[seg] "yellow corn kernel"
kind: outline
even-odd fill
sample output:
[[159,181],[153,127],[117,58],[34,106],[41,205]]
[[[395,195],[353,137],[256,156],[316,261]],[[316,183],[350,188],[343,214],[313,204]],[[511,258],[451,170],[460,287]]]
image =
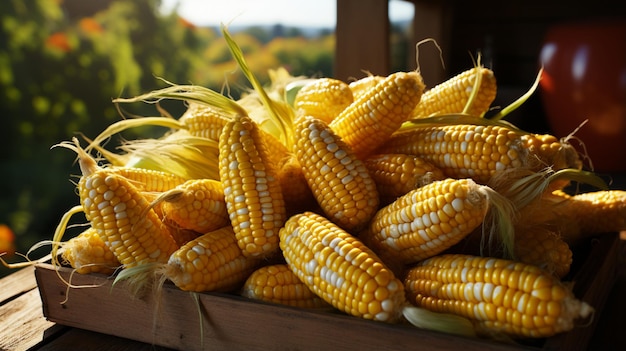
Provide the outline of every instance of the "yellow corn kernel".
[[[540,134],[526,133],[521,136],[523,145],[529,152],[534,157],[539,160],[537,168],[550,167],[555,171],[568,168],[582,169],[582,161],[576,149],[564,139],[559,140],[555,136],[548,134]],[[564,183],[560,188],[564,187],[568,183]]]
[[284,161],[280,168],[278,175],[287,210],[292,214],[294,214],[310,208],[315,205],[315,199],[305,177],[301,166],[294,154],[290,154]]
[[373,151],[387,140],[408,118],[411,112],[419,102],[424,89],[424,85],[421,76],[416,72],[398,72],[390,75],[349,106],[329,124],[330,128],[350,146],[357,157],[364,159]]
[[365,95],[368,91],[374,87],[383,80],[386,78],[382,76],[368,74],[368,75],[364,77],[349,83],[349,88],[351,89],[353,96],[353,100],[357,100],[363,95]]
[[317,295],[336,308],[349,314],[367,319],[389,322],[400,321],[405,300],[402,284],[374,253],[361,242],[322,216],[309,212],[291,216],[280,231],[280,245],[290,269]]
[[547,337],[573,329],[576,318],[584,318],[592,314],[593,308],[586,303],[577,299],[570,290],[555,277],[535,266],[503,259],[456,254],[446,254],[433,257],[421,262],[407,271],[404,283],[409,300],[418,306],[438,312],[457,314],[473,320],[478,329],[485,334],[502,333],[515,337],[527,337],[536,338]]
[[355,157],[350,148],[323,122],[310,116],[301,116],[296,120],[295,135],[295,155],[302,168],[304,176],[317,202],[329,219],[348,231],[357,231],[365,227],[377,209],[379,202],[378,193],[374,182],[368,173],[362,161]]
[[256,259],[245,257],[237,244],[237,240],[231,226],[227,226],[204,234],[182,246],[172,254],[163,270],[163,275],[174,283],[181,290],[198,292],[211,291],[232,291],[240,286],[255,269],[260,262]]
[[192,103],[180,118],[179,121],[183,123],[190,135],[218,141],[222,130],[230,118],[224,115],[211,106],[202,104]]
[[105,169],[101,169],[89,174],[84,174],[78,184],[80,200],[86,216],[90,223],[124,267],[132,267],[139,264],[150,262],[166,262],[170,254],[178,248],[167,227],[150,207],[150,203],[127,179],[116,173],[110,173]]
[[570,218],[574,218],[580,227],[581,233],[602,233],[626,230],[626,190],[607,190],[582,193],[571,196],[567,202],[567,206],[572,208],[568,211],[573,214]]
[[271,165],[276,169],[283,165],[290,156],[290,153],[287,147],[278,139],[271,134],[264,131],[265,130],[260,129],[261,134],[266,148],[267,149],[268,159]]
[[515,235],[515,248],[514,250],[516,259],[522,262],[538,266],[549,272],[553,273],[557,278],[563,278],[570,270],[573,259],[573,254],[569,246],[558,233],[545,226],[526,226],[517,229]]
[[267,302],[297,307],[304,308],[328,308],[331,306],[311,291],[289,268],[287,264],[275,264],[262,267],[253,272],[246,281],[242,289],[242,296],[253,299]]
[[140,191],[126,178],[110,169],[98,167],[97,163],[85,150],[81,148],[77,138],[73,138],[73,144],[66,143],[61,145],[75,151],[79,158],[79,164],[82,175],[78,183],[78,192],[82,208],[88,221],[115,256],[118,261],[126,268],[149,262],[166,262],[170,254],[175,251],[178,247],[167,227],[150,207],[150,204]]
[[90,227],[75,237],[63,243],[62,259],[79,273],[84,274],[94,273],[111,274],[121,265],[113,253],[100,237],[95,229]]
[[128,179],[139,191],[146,192],[161,192],[169,190],[185,182],[185,178],[181,177],[177,175],[161,171],[130,167],[111,167],[107,170],[112,173],[116,173]]
[[347,107],[353,102],[353,96],[349,86],[344,82],[340,80],[329,78],[318,78],[307,84],[300,89],[297,94],[294,101],[294,109],[301,110],[303,114],[313,116],[327,123],[329,123]]
[[526,148],[523,138],[525,133],[503,126],[491,125],[487,126],[459,124],[455,125],[417,126],[406,131],[394,134],[389,141],[377,151],[381,153],[401,153],[419,156],[442,170],[446,176],[454,178],[465,178],[469,177],[482,184],[487,184],[496,173],[511,169],[528,168],[534,170],[541,170],[550,164],[546,161],[545,163],[540,159],[541,155],[532,153],[530,149]]
[[546,225],[558,232],[568,244],[575,245],[594,235],[605,233],[612,233],[626,230],[626,190],[611,189],[587,192],[573,195],[569,195],[561,191],[545,194],[535,201],[520,210],[519,222],[528,225]]
[[162,201],[161,210],[163,214],[164,221],[179,228],[187,229],[202,233],[218,229],[229,224],[229,220],[224,197],[224,190],[221,182],[213,179],[198,179],[187,181],[173,189],[164,193],[151,203]]
[[[499,201],[504,204],[506,200],[486,186],[479,185],[470,179],[448,179],[436,181],[411,191],[394,202],[378,211],[372,220],[363,240],[386,261],[402,265],[415,263],[438,254],[451,247],[468,235],[482,224],[493,201]],[[512,232],[499,231],[498,235],[509,236],[508,241],[512,241]],[[505,206],[495,206],[500,208]]]
[[[483,116],[489,109],[496,96],[497,88],[496,78],[492,70],[484,67],[474,67],[459,74],[443,82],[424,92],[422,99],[412,112],[411,118],[420,118],[438,115],[461,113],[465,113],[479,117]],[[475,95],[469,105],[467,106],[475,86],[475,84],[479,84]],[[475,81],[480,78],[480,82]]]
[[245,256],[263,257],[273,255],[278,249],[278,231],[286,219],[286,213],[285,204],[275,168],[269,161],[269,155],[258,126],[247,116],[237,116],[225,126],[219,140],[219,165],[220,179],[223,185],[227,211],[239,245]]
[[432,163],[443,171],[446,176],[456,178],[465,178],[470,177],[479,183],[486,184],[496,172],[505,170],[509,168],[520,168],[526,164],[527,150],[522,147],[518,133],[507,128],[495,126],[461,125],[446,125],[442,126],[419,127],[394,135],[382,148],[381,153],[405,153],[419,156]]
[[441,180],[445,178],[443,172],[430,163],[415,155],[397,154],[378,154],[369,157],[363,161],[376,184],[382,204],[386,205],[392,202],[396,199],[412,190],[430,183],[436,180]]
[[454,334],[474,336],[474,328],[467,318],[447,314],[430,312],[429,310],[413,306],[407,301],[402,283],[374,252],[369,249],[365,244],[324,217],[309,211],[290,217],[280,232],[280,244],[288,267],[308,288],[325,301],[339,310],[356,317],[390,323],[399,322],[404,318],[412,324],[421,328]]

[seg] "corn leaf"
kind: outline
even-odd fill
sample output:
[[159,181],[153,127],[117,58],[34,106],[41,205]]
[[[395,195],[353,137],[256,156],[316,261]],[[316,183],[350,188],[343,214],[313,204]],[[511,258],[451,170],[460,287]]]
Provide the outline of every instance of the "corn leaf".
[[242,50],[233,39],[229,33],[225,25],[222,24],[221,29],[223,35],[226,40],[231,53],[238,64],[241,70],[251,84],[263,103],[271,120],[274,122],[279,129],[281,135],[273,135],[282,141],[290,148],[293,142],[293,113],[288,104],[281,104],[271,99],[263,87],[258,80],[253,74],[246,62]]
[[483,118],[467,114],[460,113],[458,114],[452,114],[421,118],[411,119],[403,123],[399,130],[400,132],[410,130],[414,128],[419,128],[427,126],[444,125],[455,125],[466,124],[488,126],[498,126],[510,129],[520,133],[529,133],[522,130],[508,121]]
[[535,91],[537,89],[540,79],[542,75],[543,69],[540,70],[533,84],[529,90],[515,101],[506,107],[501,110],[495,115],[490,117],[489,119],[495,121],[500,120],[523,104]]

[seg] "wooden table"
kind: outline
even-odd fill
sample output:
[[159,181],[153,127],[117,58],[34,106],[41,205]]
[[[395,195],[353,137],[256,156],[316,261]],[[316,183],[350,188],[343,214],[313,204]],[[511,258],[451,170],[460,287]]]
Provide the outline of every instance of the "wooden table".
[[[43,314],[41,297],[35,280],[34,267],[30,267],[19,270],[0,280],[0,350],[9,350],[13,351],[26,350],[168,350],[161,347],[86,330],[59,325],[46,320]],[[610,292],[605,309],[596,317],[600,319],[588,350],[626,350],[626,335],[623,330],[626,326],[626,267],[626,240],[620,240],[620,261],[618,277]]]

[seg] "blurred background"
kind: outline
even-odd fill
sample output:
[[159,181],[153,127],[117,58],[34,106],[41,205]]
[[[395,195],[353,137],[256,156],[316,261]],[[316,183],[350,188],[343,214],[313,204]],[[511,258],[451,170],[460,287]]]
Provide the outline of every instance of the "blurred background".
[[[0,251],[9,262],[24,260],[13,252],[26,253],[32,245],[42,240],[49,240],[63,213],[79,202],[73,181],[79,173],[73,152],[52,146],[80,134],[92,138],[122,117],[111,100],[117,97],[130,97],[166,86],[160,78],[174,83],[202,85],[221,92],[227,85],[233,98],[249,86],[239,73],[219,30],[220,22],[227,23],[237,43],[241,46],[252,69],[262,82],[268,82],[267,70],[285,66],[292,75],[325,76],[347,80],[362,77],[365,71],[381,75],[400,70],[415,69],[418,62],[427,85],[431,86],[472,66],[472,60],[481,52],[483,64],[495,71],[499,87],[496,105],[505,106],[522,94],[533,84],[540,66],[539,58],[548,31],[563,23],[586,21],[616,21],[624,24],[625,6],[622,2],[600,0],[573,5],[570,1],[482,1],[479,6],[469,1],[339,0],[306,1],[302,0],[231,1],[197,0],[2,0],[0,6],[0,109],[3,125],[0,129],[0,169],[3,173],[0,188]],[[531,132],[552,132],[541,98],[537,93],[511,116],[512,122]],[[120,136],[129,139],[159,136],[164,130],[152,127],[128,130]],[[123,106],[125,113],[146,116],[159,115],[154,105],[128,104]],[[415,43],[426,38],[434,38],[443,49],[442,58],[433,45],[423,44],[416,60]],[[185,110],[181,103],[165,102],[160,105],[175,117]],[[0,266],[0,277],[10,271]]]

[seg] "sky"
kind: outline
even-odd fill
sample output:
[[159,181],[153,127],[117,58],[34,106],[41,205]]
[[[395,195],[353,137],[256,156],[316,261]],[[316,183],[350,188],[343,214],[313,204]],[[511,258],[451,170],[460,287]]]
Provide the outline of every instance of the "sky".
[[[233,25],[268,25],[281,24],[285,26],[314,27],[334,27],[336,23],[336,0],[205,0],[162,0],[161,12],[170,13],[179,4],[178,13],[188,21],[199,26],[218,26],[222,23]],[[409,2],[398,0],[391,0],[389,5],[390,17],[391,21],[402,20],[407,20],[413,17],[413,7]]]

